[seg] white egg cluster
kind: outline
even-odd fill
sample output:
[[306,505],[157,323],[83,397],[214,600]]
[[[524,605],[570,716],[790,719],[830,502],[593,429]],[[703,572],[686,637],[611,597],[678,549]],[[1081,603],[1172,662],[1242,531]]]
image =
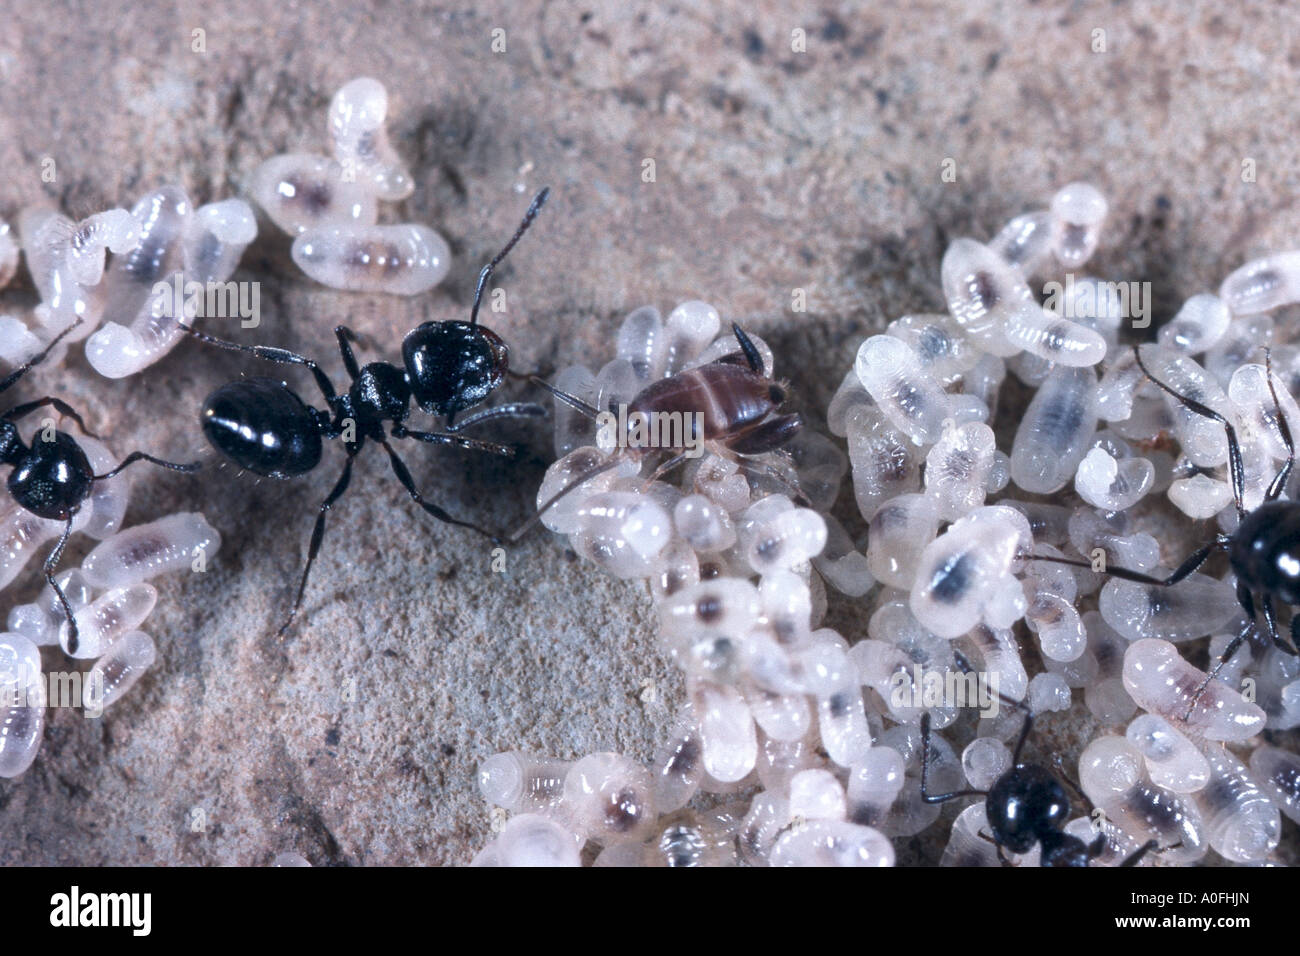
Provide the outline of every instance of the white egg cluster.
[[[78,568],[66,570],[55,576],[73,608],[78,627],[78,644],[70,649],[69,628],[64,609],[51,589],[45,588],[35,602],[11,608],[0,641],[0,777],[15,777],[32,765],[39,748],[48,705],[79,706],[93,717],[121,698],[156,660],[155,641],[140,628],[157,603],[157,592],[150,580],[162,574],[205,566],[220,546],[220,537],[200,513],[177,513],[146,524],[118,530],[126,504],[126,488],[119,478],[100,485],[112,489],[110,502],[95,501],[83,530],[102,539]],[[40,648],[56,646],[72,661],[95,661],[89,670],[77,673],[81,700],[61,701],[52,699],[42,668]],[[31,537],[22,542],[10,538],[5,554],[32,550],[40,543]],[[92,441],[82,439],[88,451]]]
[[[1065,831],[1086,841],[1108,837],[1096,865],[1117,865],[1150,839],[1159,847],[1144,864],[1194,863],[1211,852],[1238,864],[1265,862],[1279,842],[1281,813],[1300,820],[1300,756],[1256,742],[1262,729],[1300,726],[1300,659],[1272,647],[1255,660],[1244,646],[1212,681],[1183,657],[1177,645],[1209,636],[1211,661],[1247,626],[1230,573],[1196,573],[1170,589],[1106,575],[1114,567],[1164,577],[1187,555],[1166,552],[1148,529],[1157,515],[1216,520],[1226,534],[1236,527],[1224,426],[1182,405],[1149,376],[1215,410],[1233,424],[1243,451],[1247,509],[1259,505],[1287,453],[1277,408],[1299,436],[1300,336],[1283,336],[1266,312],[1300,301],[1300,251],[1258,260],[1230,274],[1216,294],[1194,295],[1139,355],[1120,343],[1121,326],[1135,316],[1124,285],[1074,274],[1096,250],[1108,204],[1095,187],[1072,183],[1044,209],[1015,218],[990,242],[957,238],[943,256],[941,279],[947,312],[904,316],[864,342],[827,412],[829,431],[846,439],[856,501],[869,530],[861,547],[826,512],[835,499],[845,460],[831,443],[806,429],[788,452],[750,459],[706,453],[669,479],[643,470],[646,458],[591,441],[587,418],[557,407],[557,461],[538,492],[539,507],[581,475],[594,475],[540,518],[579,553],[619,577],[650,579],[665,648],[687,677],[688,697],[673,737],[649,767],[609,752],[566,761],[506,751],[480,767],[480,790],[509,820],[474,862],[480,865],[578,865],[590,843],[597,865],[891,865],[894,839],[926,831],[942,812],[920,798],[921,715],[930,714],[929,790],[986,789],[1006,770],[1024,716],[997,693],[1040,713],[1070,710],[1076,690],[1100,733],[1083,745],[1077,777],[1096,810],[1080,806]],[[598,372],[567,368],[555,385],[600,410],[628,401],[653,381],[735,350],[719,329],[715,310],[692,301],[663,319],[651,308],[630,314],[618,334],[618,357]],[[999,865],[981,798],[974,798],[951,825],[944,865]],[[853,643],[822,627],[827,585],[866,604],[866,636]],[[1004,453],[993,429],[999,389],[1009,371],[1034,392]],[[932,675],[961,676],[992,690],[981,703],[928,689]],[[1029,283],[1065,272],[1036,296]],[[1012,860],[1037,866],[1038,849]],[[1262,347],[1271,346],[1272,390]],[[772,353],[759,344],[769,376]]]
[[334,157],[305,153],[280,154],[261,163],[252,175],[249,192],[275,224],[294,237],[291,253],[294,261],[308,276],[324,285],[343,290],[417,295],[440,283],[449,271],[450,249],[442,237],[427,226],[417,224],[377,225],[378,201],[398,202],[413,193],[414,181],[389,142],[384,127],[389,103],[384,85],[373,78],[358,78],[347,83],[335,94],[329,109],[328,122]]
[[[64,343],[85,339],[85,353],[89,364],[105,377],[119,378],[135,374],[165,356],[183,335],[177,320],[202,314],[207,289],[231,279],[245,248],[257,236],[253,210],[243,200],[229,199],[194,208],[185,191],[176,186],[165,186],[141,198],[131,210],[113,209],[94,214],[78,223],[46,205],[22,210],[18,222],[22,253],[41,301],[27,321],[13,315],[0,315],[0,360],[13,367],[35,356],[59,334],[74,326]],[[7,225],[0,222],[0,287],[7,283],[16,270],[18,250]]]

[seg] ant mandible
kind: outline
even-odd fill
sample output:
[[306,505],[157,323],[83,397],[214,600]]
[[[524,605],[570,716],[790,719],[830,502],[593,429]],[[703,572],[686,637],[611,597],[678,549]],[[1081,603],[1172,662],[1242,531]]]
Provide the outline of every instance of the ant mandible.
[[[1266,378],[1277,414],[1277,427],[1288,455],[1265,492],[1263,503],[1249,511],[1244,502],[1246,483],[1242,451],[1234,426],[1224,415],[1195,399],[1184,396],[1154,376],[1144,364],[1139,346],[1134,347],[1135,360],[1145,377],[1192,412],[1221,424],[1227,435],[1229,472],[1238,524],[1232,534],[1218,533],[1213,541],[1196,550],[1168,576],[1161,578],[1121,568],[1106,568],[1103,573],[1136,583],[1164,587],[1174,586],[1196,571],[1216,552],[1225,551],[1236,580],[1236,597],[1250,624],[1233,638],[1191,698],[1188,715],[1207,687],[1257,627],[1257,604],[1272,644],[1290,656],[1300,655],[1300,612],[1291,617],[1289,644],[1279,633],[1274,599],[1292,608],[1300,603],[1300,502],[1281,498],[1295,464],[1295,448],[1290,428],[1280,404],[1274,384],[1269,349],[1264,349]],[[1035,556],[1031,559],[1091,568],[1089,563],[1068,558]]]
[[[220,386],[205,400],[200,419],[207,440],[222,454],[249,472],[283,480],[308,473],[321,464],[324,439],[341,439],[347,455],[342,472],[318,510],[297,595],[279,636],[289,629],[302,603],[310,572],[321,547],[327,513],[349,487],[354,459],[369,439],[385,449],[395,475],[413,501],[437,520],[473,530],[498,543],[498,535],[472,522],[456,518],[420,494],[408,468],[388,439],[408,439],[513,457],[513,446],[461,436],[464,429],[501,417],[543,417],[546,411],[536,404],[514,403],[495,406],[456,422],[456,415],[483,402],[502,382],[509,370],[507,344],[494,332],[478,323],[478,313],[488,278],[530,227],[550,193],[544,188],[534,198],[513,237],[479,274],[469,321],[451,320],[424,322],[406,335],[402,344],[403,368],[384,361],[359,366],[351,347],[359,338],[344,324],[334,330],[350,386],[340,395],[315,361],[283,348],[237,344],[182,325],[185,332],[208,344],[278,363],[306,366],[325,400],[325,409],[310,407],[286,383],[270,378],[246,378]],[[445,419],[443,431],[416,431],[405,426],[412,400],[423,410]]]
[[[50,407],[74,421],[85,435],[94,437],[79,414],[60,398],[46,396],[10,408],[0,415],[0,463],[12,466],[6,484],[9,495],[18,506],[41,518],[64,522],[63,532],[43,564],[44,577],[60,603],[68,624],[67,651],[74,654],[79,646],[79,631],[71,605],[63,589],[55,580],[55,574],[80,509],[91,496],[96,483],[109,480],[137,461],[145,461],[173,471],[192,473],[200,467],[199,463],[180,464],[160,459],[135,450],[107,473],[96,474],[85,452],[72,436],[57,430],[26,444],[20,434],[16,422],[39,408]],[[44,350],[0,380],[0,393],[5,392],[30,371],[45,361],[61,340],[80,324],[79,320],[54,338]]]
[[[985,814],[1000,863],[1005,866],[1012,865],[1005,855],[1006,850],[1016,854],[1028,853],[1037,844],[1040,848],[1040,864],[1044,867],[1084,867],[1105,852],[1107,837],[1101,832],[1090,844],[1063,831],[1070,814],[1070,799],[1059,779],[1044,767],[1022,761],[1022,753],[1032,728],[1033,715],[1024,704],[998,693],[1000,700],[1026,713],[1011,759],[1011,767],[999,776],[988,790],[966,789],[931,795],[928,790],[928,772],[930,757],[931,714],[927,711],[921,717],[922,744],[921,797],[927,804],[939,804],[967,796],[984,796]],[[1118,864],[1122,867],[1136,866],[1145,855],[1159,846],[1152,838]],[[1071,785],[1093,810],[1091,802],[1076,785]],[[958,654],[958,663],[969,667]]]

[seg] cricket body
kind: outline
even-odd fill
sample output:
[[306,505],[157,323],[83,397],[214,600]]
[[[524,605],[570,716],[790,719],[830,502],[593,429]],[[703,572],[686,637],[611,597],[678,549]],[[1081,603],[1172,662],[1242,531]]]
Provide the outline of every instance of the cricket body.
[[[736,454],[755,455],[777,450],[793,439],[803,425],[798,414],[776,415],[786,398],[785,388],[765,375],[761,359],[755,349],[752,363],[747,353],[733,353],[712,362],[652,383],[640,392],[628,406],[628,423],[639,415],[651,420],[659,416],[681,416],[684,420],[698,423],[699,434],[691,436],[696,442],[714,443]],[[752,341],[735,325],[734,331],[742,345],[753,349]],[[630,439],[626,446],[637,447]]]
[[[618,447],[607,461],[573,480],[543,504],[530,519],[510,536],[517,540],[557,502],[597,474],[612,469],[629,456],[640,457],[660,450],[672,453],[645,481],[653,482],[707,447],[719,456],[734,460],[780,451],[798,435],[803,423],[798,413],[779,413],[787,397],[787,388],[769,376],[756,345],[735,322],[731,328],[741,350],[652,383],[640,391],[627,406],[625,419],[619,416]],[[602,411],[534,376],[532,380],[559,400],[602,425],[616,419],[615,410]],[[645,424],[668,418],[690,423],[689,429],[679,429],[673,443],[646,442],[646,434],[663,436],[665,429],[645,428]],[[758,470],[782,479],[770,469],[756,463]]]

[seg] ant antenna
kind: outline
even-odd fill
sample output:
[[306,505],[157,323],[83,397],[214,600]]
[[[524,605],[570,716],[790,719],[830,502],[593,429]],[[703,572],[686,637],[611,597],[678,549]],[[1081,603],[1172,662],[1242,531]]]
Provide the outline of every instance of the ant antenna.
[[528,376],[532,383],[539,386],[552,394],[557,400],[579,412],[593,421],[598,419],[601,413],[598,409],[587,402],[550,384],[536,375]]
[[38,353],[26,362],[14,369],[0,381],[0,392],[7,390],[32,369],[45,361],[56,346],[84,321],[80,316],[73,323],[59,333]]
[[1144,363],[1139,346],[1135,345],[1134,352],[1136,363],[1146,378],[1189,410],[1201,416],[1213,420],[1224,427],[1227,439],[1229,454],[1229,467],[1235,507],[1239,518],[1244,518],[1247,512],[1244,504],[1245,486],[1245,470],[1241,449],[1234,427],[1222,414],[1202,403],[1179,393],[1167,384],[1154,376]]
[[496,266],[500,264],[526,232],[539,213],[549,195],[550,187],[544,187],[533,199],[515,233],[504,247],[480,272],[470,318],[470,325],[477,325],[477,317],[486,283]]

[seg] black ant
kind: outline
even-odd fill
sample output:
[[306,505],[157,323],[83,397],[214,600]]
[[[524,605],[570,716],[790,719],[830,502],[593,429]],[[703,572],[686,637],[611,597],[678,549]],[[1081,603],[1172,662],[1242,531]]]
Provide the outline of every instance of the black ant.
[[[308,473],[321,463],[324,439],[341,439],[347,455],[341,475],[319,508],[296,598],[279,634],[286,633],[302,603],[309,575],[322,543],[327,513],[349,487],[354,460],[368,439],[384,447],[398,481],[417,504],[436,519],[475,531],[498,543],[498,535],[476,524],[455,517],[421,496],[406,465],[388,439],[409,439],[511,457],[516,453],[512,446],[461,436],[462,430],[500,417],[545,416],[539,405],[518,403],[495,406],[456,422],[454,416],[484,401],[502,382],[509,370],[507,345],[496,333],[478,323],[478,313],[487,280],[529,228],[550,194],[545,188],[534,197],[513,237],[479,274],[469,321],[426,321],[408,333],[402,343],[403,368],[383,361],[358,366],[351,344],[359,339],[346,325],[335,327],[336,340],[351,384],[341,396],[315,361],[285,349],[228,342],[183,325],[182,330],[206,343],[278,363],[308,367],[325,401],[325,409],[310,407],[284,382],[267,378],[245,378],[219,387],[207,399],[200,414],[204,434],[216,449],[243,468],[262,476],[285,479]],[[412,400],[424,411],[443,417],[444,431],[417,431],[405,427]]]
[[[984,796],[985,816],[1002,866],[1012,865],[1004,853],[1026,854],[1037,844],[1040,848],[1040,865],[1044,867],[1085,867],[1105,852],[1107,839],[1102,832],[1090,843],[1063,831],[1071,812],[1070,799],[1063,784],[1047,768],[1022,761],[1021,756],[1033,725],[1033,715],[1024,704],[999,693],[1001,701],[1025,712],[1025,719],[1011,757],[1011,768],[1000,775],[988,790],[966,789],[940,794],[928,793],[928,770],[930,758],[931,713],[922,713],[920,728],[922,733],[921,796],[927,804],[939,804],[966,796]],[[1152,838],[1118,864],[1122,867],[1136,866],[1145,855],[1159,846]],[[1075,783],[1072,787],[1093,811],[1092,803]],[[957,653],[958,663],[969,669],[969,665]]]
[[[1257,602],[1273,645],[1291,656],[1300,655],[1300,612],[1291,617],[1289,645],[1279,633],[1274,599],[1292,608],[1300,603],[1300,502],[1281,499],[1295,463],[1295,445],[1275,389],[1269,350],[1265,349],[1266,377],[1277,415],[1277,426],[1288,455],[1285,461],[1269,485],[1262,504],[1249,511],[1244,502],[1246,482],[1242,451],[1233,425],[1225,416],[1195,399],[1182,395],[1154,376],[1143,362],[1139,347],[1134,348],[1136,363],[1147,378],[1191,411],[1223,425],[1227,436],[1229,469],[1238,525],[1233,534],[1218,533],[1213,541],[1195,551],[1167,577],[1160,578],[1127,569],[1107,567],[1103,573],[1140,584],[1173,587],[1197,570],[1216,552],[1225,551],[1236,580],[1236,597],[1250,624],[1228,643],[1219,659],[1191,698],[1188,716],[1207,687],[1255,630]],[[1031,559],[1091,568],[1087,562],[1066,558],[1035,556]]]
[[[777,414],[787,397],[787,387],[767,376],[760,351],[739,325],[733,322],[731,327],[740,349],[713,361],[653,382],[640,391],[629,403],[626,416],[628,435],[620,436],[620,448],[630,455],[640,455],[656,449],[636,445],[631,436],[637,420],[654,421],[659,416],[683,416],[678,419],[693,423],[691,435],[682,434],[682,442],[692,438],[698,447],[706,443],[729,457],[750,457],[780,450],[798,435],[803,421],[797,413]],[[547,500],[525,524],[510,536],[517,541],[554,504],[587,481],[619,464],[618,456],[584,473]],[[593,420],[600,420],[601,411],[579,398],[565,392],[534,376],[532,380],[564,403]],[[692,456],[689,449],[670,448],[675,454],[656,468],[646,482],[654,481]],[[791,482],[770,469],[748,464],[749,469],[762,471],[785,485]],[[800,502],[805,500],[796,488],[791,487]]]
[[[132,452],[105,474],[96,474],[85,452],[72,436],[57,430],[42,435],[29,445],[24,442],[15,423],[32,412],[44,407],[52,407],[62,415],[73,420],[86,436],[97,437],[86,426],[80,415],[63,400],[47,396],[12,407],[0,415],[0,463],[12,466],[6,483],[9,494],[17,505],[38,517],[64,522],[63,532],[43,564],[44,577],[60,602],[69,627],[66,650],[74,654],[79,646],[79,631],[70,602],[54,576],[72,530],[73,523],[83,504],[91,497],[95,483],[109,480],[137,461],[146,461],[174,471],[189,473],[199,469],[200,463],[181,464],[163,460],[139,451]],[[80,324],[79,320],[54,338],[44,350],[0,380],[0,393],[6,391],[31,370],[45,361],[61,340]]]

